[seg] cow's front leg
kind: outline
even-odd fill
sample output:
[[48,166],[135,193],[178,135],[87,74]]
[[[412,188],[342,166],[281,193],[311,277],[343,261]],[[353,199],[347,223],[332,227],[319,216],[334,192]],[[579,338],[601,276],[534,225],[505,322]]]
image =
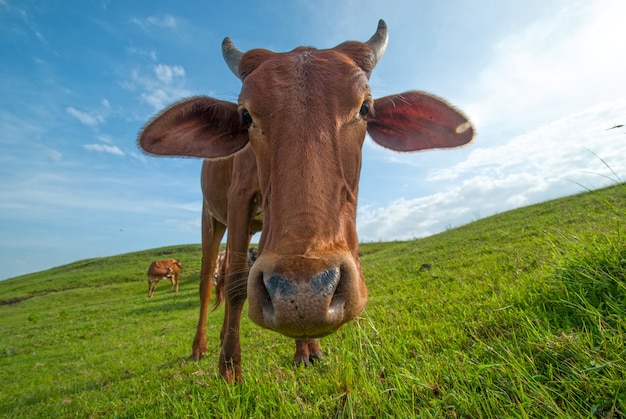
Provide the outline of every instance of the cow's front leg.
[[294,364],[299,365],[304,364],[304,366],[308,366],[314,362],[323,358],[323,355],[320,346],[314,338],[310,340],[296,340],[295,343],[296,349],[294,357]]
[[191,359],[198,360],[207,353],[206,336],[206,320],[208,309],[208,304],[211,297],[213,282],[213,274],[220,242],[224,234],[226,227],[211,216],[207,209],[203,207],[202,230],[202,262],[200,276],[200,313],[196,332],[193,343]]
[[148,281],[149,285],[149,295],[148,293],[149,298],[152,298],[153,296],[154,291],[155,291],[158,284],[158,281],[150,281],[150,280]]
[[222,346],[220,356],[219,367],[220,375],[229,383],[235,382],[240,383],[242,380],[241,359],[240,338],[240,323],[243,306],[246,298],[246,289],[247,277],[246,272],[242,273],[228,275],[226,302],[224,324],[222,330]]
[[247,297],[247,285],[249,269],[248,264],[248,249],[250,244],[251,234],[250,228],[257,197],[256,188],[250,184],[250,173],[246,170],[234,171],[232,183],[238,187],[231,187],[228,192],[228,233],[226,257],[226,272],[224,280],[226,280],[226,312],[221,334],[222,340],[219,368],[221,376],[229,383],[242,381],[241,364],[240,333],[240,323],[243,306]]

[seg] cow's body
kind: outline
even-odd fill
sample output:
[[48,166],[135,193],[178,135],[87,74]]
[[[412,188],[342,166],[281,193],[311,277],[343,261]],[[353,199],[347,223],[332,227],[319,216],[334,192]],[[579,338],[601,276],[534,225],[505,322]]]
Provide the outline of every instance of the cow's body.
[[225,275],[225,271],[226,263],[225,265],[226,254],[226,250],[220,250],[216,259],[213,277],[213,282],[215,286],[222,281]]
[[166,259],[152,262],[147,272],[149,289],[148,297],[152,298],[154,292],[160,280],[167,278],[169,278],[171,283],[170,292],[178,292],[181,268],[181,265],[179,261],[175,259]]
[[[227,266],[226,262],[228,253],[227,250],[220,250],[215,263],[215,268],[213,276],[213,282],[216,287],[217,296],[215,303],[215,309],[219,306],[223,300],[224,294],[224,287],[226,282]],[[255,248],[249,248],[247,254],[247,266],[248,270],[252,267],[258,256],[258,250]]]
[[[227,250],[220,250],[216,259],[214,272],[213,277],[214,281],[214,285],[219,285],[217,284],[223,283],[226,273],[226,266]],[[250,269],[256,260],[258,256],[258,250],[252,247],[248,249],[247,255],[247,259],[248,269]]]
[[[193,347],[193,357],[197,358],[206,351],[205,318],[219,242],[228,224],[228,238],[226,311],[219,371],[227,381],[241,381],[239,334],[240,317],[245,299],[249,298],[249,316],[255,323],[296,339],[296,358],[306,361],[321,354],[315,339],[331,333],[361,312],[367,300],[367,291],[359,262],[356,229],[356,210],[362,146],[366,132],[380,145],[398,151],[453,147],[468,143],[473,137],[473,129],[467,118],[443,101],[425,93],[412,91],[373,100],[368,82],[369,76],[386,48],[387,28],[381,20],[377,31],[367,43],[347,42],[327,51],[301,47],[284,54],[264,50],[238,51],[227,37],[223,44],[223,53],[228,66],[243,82],[237,104],[204,97],[191,98],[171,106],[144,128],[139,140],[142,149],[155,154],[205,157],[202,180],[204,197],[203,226],[203,267],[200,290],[202,304],[197,332]],[[245,253],[252,233],[261,230],[258,259],[248,274]]]

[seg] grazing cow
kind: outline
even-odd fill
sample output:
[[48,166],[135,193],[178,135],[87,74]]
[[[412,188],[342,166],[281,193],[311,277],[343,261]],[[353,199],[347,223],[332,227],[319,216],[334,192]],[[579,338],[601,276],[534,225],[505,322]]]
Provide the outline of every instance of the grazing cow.
[[[214,307],[215,308],[219,307],[224,298],[224,288],[227,265],[226,261],[228,250],[220,250],[216,260],[215,270],[213,276],[213,282],[216,287],[216,299]],[[250,269],[258,257],[258,250],[255,248],[249,248],[247,254],[247,267]]]
[[[296,339],[296,361],[307,362],[322,353],[315,339],[332,333],[361,312],[367,302],[367,290],[360,265],[356,227],[357,195],[361,164],[361,151],[366,132],[381,146],[398,151],[408,151],[454,147],[470,143],[474,134],[473,127],[464,115],[442,100],[426,93],[414,91],[373,99],[367,80],[387,47],[387,25],[381,20],[375,34],[365,43],[350,41],[324,51],[304,46],[282,54],[260,49],[241,53],[227,37],[221,47],[228,67],[243,82],[237,104],[206,97],[194,97],[172,105],[145,126],[139,137],[139,146],[151,154],[203,157],[203,267],[200,289],[201,307],[192,356],[197,359],[206,351],[205,317],[219,243],[228,223],[227,291],[222,345],[219,363],[221,376],[229,382],[242,380],[239,328],[244,301],[249,298],[249,316],[256,324]],[[248,274],[245,254],[251,234],[262,228],[257,260]]]
[[148,295],[151,299],[159,281],[165,278],[169,278],[171,282],[170,292],[177,291],[178,293],[180,274],[182,267],[179,261],[175,259],[167,259],[165,260],[153,261],[149,267],[147,274],[148,278],[149,291]]
[[[214,281],[214,285],[217,285],[220,280],[225,274],[225,270],[226,264],[225,265],[226,255],[226,250],[221,250],[218,254],[215,264],[215,268],[213,276]],[[258,255],[258,250],[255,248],[249,248],[247,255],[248,268],[250,268],[256,260]]]
[[214,285],[217,285],[225,275],[225,266],[226,250],[221,250],[218,254],[217,259],[216,257],[215,267],[213,275],[213,281]]

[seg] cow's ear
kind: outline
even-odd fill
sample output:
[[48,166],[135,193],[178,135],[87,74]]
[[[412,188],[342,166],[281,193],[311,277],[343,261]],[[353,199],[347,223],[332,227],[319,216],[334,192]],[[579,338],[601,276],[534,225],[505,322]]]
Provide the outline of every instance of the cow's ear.
[[473,139],[474,130],[467,117],[443,100],[423,92],[412,91],[385,97],[375,100],[373,115],[368,116],[367,130],[373,140],[384,147],[398,151],[411,151],[427,149],[457,147],[468,143]]
[[194,97],[177,103],[166,109],[147,124],[140,133],[138,140],[139,147],[149,153],[160,155],[212,158],[224,157],[234,153],[244,147],[248,141],[248,128],[242,123],[236,104],[217,100],[207,97]]

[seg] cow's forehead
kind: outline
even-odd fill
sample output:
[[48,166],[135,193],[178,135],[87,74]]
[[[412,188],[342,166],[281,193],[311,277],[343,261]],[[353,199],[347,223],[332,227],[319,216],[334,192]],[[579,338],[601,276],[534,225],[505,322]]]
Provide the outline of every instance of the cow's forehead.
[[242,67],[246,68],[240,99],[241,104],[248,105],[249,101],[274,107],[283,104],[287,105],[294,101],[313,106],[330,106],[329,101],[348,101],[351,106],[356,106],[360,100],[370,94],[367,74],[348,56],[334,49],[320,50],[309,47],[301,47],[285,53],[274,53],[264,50],[252,50],[244,55]]
[[[252,72],[263,64],[273,67],[290,70],[295,70],[301,67],[313,70],[325,69],[325,72],[333,74],[336,71],[340,71],[339,67],[342,62],[351,66],[358,66],[357,62],[362,61],[364,52],[363,50],[359,50],[351,49],[342,45],[331,49],[319,49],[312,47],[299,47],[287,52],[275,52],[264,49],[253,49],[243,54],[240,63],[241,78],[244,79]],[[363,45],[355,43],[348,43],[351,45]],[[369,57],[369,51],[365,52]]]

